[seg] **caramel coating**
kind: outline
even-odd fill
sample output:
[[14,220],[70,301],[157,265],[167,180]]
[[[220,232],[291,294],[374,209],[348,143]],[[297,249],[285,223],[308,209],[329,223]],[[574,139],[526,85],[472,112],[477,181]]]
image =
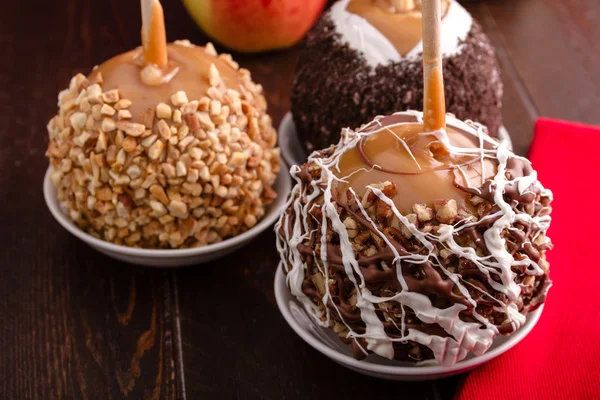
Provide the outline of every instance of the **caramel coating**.
[[[407,12],[398,12],[393,6],[390,0],[351,0],[346,8],[348,12],[358,15],[364,18],[384,35],[391,42],[401,55],[405,56],[421,41],[422,35],[421,25],[422,17],[419,5],[415,9]],[[449,4],[448,0],[442,0],[442,15],[446,14]]]
[[[389,181],[395,183],[398,193],[393,199],[399,211],[406,214],[410,213],[415,203],[423,203],[430,207],[438,199],[455,199],[459,208],[473,208],[468,200],[469,194],[457,187],[456,182],[466,187],[465,176],[469,179],[470,184],[478,188],[482,182],[482,173],[481,162],[478,155],[451,155],[438,143],[431,145],[436,139],[431,133],[423,134],[423,124],[407,122],[393,126],[387,127],[365,139],[361,150],[357,148],[350,149],[342,155],[339,166],[341,171],[335,173],[339,177],[346,177],[347,184],[343,188],[344,193],[350,186],[361,198],[366,191],[366,186],[376,182]],[[478,149],[478,144],[473,137],[453,127],[448,127],[447,131],[451,146]],[[484,161],[484,179],[492,177],[496,172],[496,165],[490,161]],[[464,174],[457,170],[459,165]],[[373,168],[373,164],[379,167]]]
[[93,70],[89,77],[92,82],[101,74],[103,90],[119,89],[121,97],[128,99],[133,103],[130,109],[134,120],[141,121],[141,114],[145,113],[148,108],[154,108],[157,104],[168,102],[170,96],[179,91],[185,91],[190,99],[198,99],[204,95],[210,86],[209,75],[210,68],[213,63],[219,73],[222,83],[218,86],[221,91],[227,88],[239,91],[243,84],[240,76],[230,61],[207,52],[204,47],[170,44],[167,46],[168,64],[163,72],[164,82],[159,85],[153,85],[145,84],[140,76],[144,68],[142,48],[138,48],[111,58]]

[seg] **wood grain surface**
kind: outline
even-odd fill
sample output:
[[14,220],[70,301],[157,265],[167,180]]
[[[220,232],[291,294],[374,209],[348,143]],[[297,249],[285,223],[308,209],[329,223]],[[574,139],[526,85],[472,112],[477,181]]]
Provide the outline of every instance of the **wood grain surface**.
[[[170,271],[136,267],[115,261],[92,250],[60,228],[47,211],[40,188],[47,163],[44,154],[47,143],[46,124],[56,110],[56,96],[75,72],[86,72],[114,54],[131,49],[139,44],[140,19],[137,0],[8,1],[0,14],[0,211],[2,246],[0,252],[0,397],[4,399],[214,399],[298,399],[365,398],[452,399],[460,377],[428,383],[405,383],[380,381],[345,370],[305,344],[286,324],[275,306],[272,284],[278,260],[272,231],[267,231],[238,252],[210,264]],[[536,117],[546,116],[600,124],[600,114],[596,110],[600,101],[600,4],[595,0],[483,0],[464,3],[480,21],[496,47],[505,84],[504,121],[519,154],[527,154]],[[234,55],[265,88],[271,114],[276,125],[289,109],[289,95],[299,48],[260,55]],[[200,45],[207,41],[177,0],[163,0],[169,40],[187,38]]]

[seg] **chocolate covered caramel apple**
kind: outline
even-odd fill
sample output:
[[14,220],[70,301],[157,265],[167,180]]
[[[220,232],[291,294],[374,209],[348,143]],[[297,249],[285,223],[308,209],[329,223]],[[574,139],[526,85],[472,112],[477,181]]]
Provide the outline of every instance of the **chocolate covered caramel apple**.
[[[291,98],[291,109],[298,134],[302,143],[310,152],[337,143],[342,129],[348,127],[355,129],[376,116],[406,110],[423,110],[422,54],[423,44],[421,33],[421,0],[340,0],[331,7],[309,33],[300,55]],[[496,136],[501,123],[502,85],[493,48],[481,27],[462,6],[453,0],[442,0],[442,51],[444,55],[443,70],[446,81],[445,91],[448,111],[461,120],[474,120],[486,126],[491,136]]]
[[142,32],[144,46],[117,56],[94,68],[88,76],[78,74],[71,81],[69,88],[59,94],[59,113],[47,124],[50,140],[47,153],[52,170],[50,178],[58,190],[58,197],[73,221],[90,234],[113,243],[149,248],[174,248],[198,246],[217,242],[253,227],[265,212],[265,207],[277,196],[271,187],[279,170],[279,150],[275,147],[276,138],[261,87],[253,82],[248,71],[242,68],[227,54],[218,55],[211,43],[202,48],[187,41],[166,44],[162,9],[157,1],[150,0],[143,11],[144,26]]
[[449,118],[447,130],[424,132],[421,112],[406,112],[378,118],[356,131],[344,129],[340,143],[326,150],[313,153],[306,164],[291,169],[296,182],[287,209],[276,226],[278,248],[290,290],[319,324],[333,329],[345,343],[351,343],[355,357],[361,359],[373,352],[385,357],[408,361],[435,359],[439,364],[450,365],[462,359],[470,352],[481,355],[488,349],[497,335],[512,333],[524,323],[526,314],[542,304],[550,284],[545,253],[552,246],[545,234],[550,222],[552,194],[537,181],[536,173],[526,159],[516,156],[485,133],[482,126]]
[[344,342],[351,344],[354,355],[359,360],[373,353],[392,359],[415,362],[433,359],[441,365],[452,365],[469,354],[482,355],[500,334],[511,334],[524,324],[527,314],[542,304],[550,285],[546,252],[552,245],[546,233],[550,223],[552,193],[543,187],[529,161],[512,153],[505,143],[490,137],[480,123],[461,121],[445,114],[440,22],[443,8],[438,0],[423,0],[423,96],[424,112],[408,111],[378,117],[357,129],[343,129],[338,144],[312,153],[307,163],[290,169],[296,183],[285,210],[276,226],[278,249],[289,289],[316,322],[335,331]]

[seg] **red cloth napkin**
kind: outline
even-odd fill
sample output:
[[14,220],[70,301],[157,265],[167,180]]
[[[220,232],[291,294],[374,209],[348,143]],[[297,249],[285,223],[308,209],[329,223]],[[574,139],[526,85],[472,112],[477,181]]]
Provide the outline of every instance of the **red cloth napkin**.
[[556,247],[547,254],[550,265],[550,276],[554,284],[549,292],[541,319],[531,333],[511,350],[470,373],[459,388],[456,400],[569,399],[600,399],[600,167],[600,128],[549,119],[541,119],[536,122],[534,139],[529,157],[543,185],[554,192],[552,224],[548,234]]

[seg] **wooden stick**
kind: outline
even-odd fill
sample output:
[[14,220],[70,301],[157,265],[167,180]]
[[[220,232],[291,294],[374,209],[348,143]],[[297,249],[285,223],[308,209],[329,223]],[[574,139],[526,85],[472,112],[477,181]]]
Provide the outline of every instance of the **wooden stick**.
[[142,20],[143,24],[142,29],[142,42],[145,61],[146,65],[156,65],[161,68],[166,67],[168,62],[167,55],[167,45],[163,9],[159,0],[141,0]]
[[442,64],[441,41],[441,0],[422,0],[422,27],[423,49],[424,97],[424,125],[426,131],[445,129],[445,103]]

